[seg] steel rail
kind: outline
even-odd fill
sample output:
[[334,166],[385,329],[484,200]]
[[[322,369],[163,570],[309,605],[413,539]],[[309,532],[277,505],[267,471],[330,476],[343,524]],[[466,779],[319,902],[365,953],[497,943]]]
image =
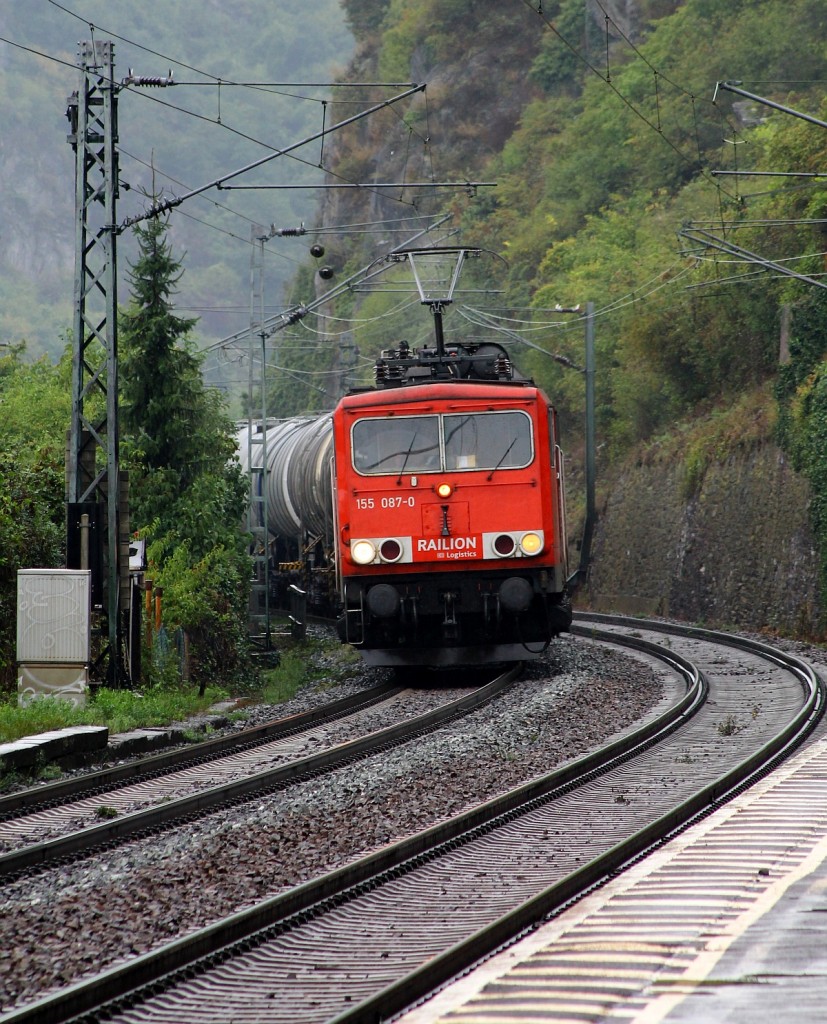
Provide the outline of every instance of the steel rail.
[[231,735],[214,737],[127,763],[11,793],[0,797],[0,821],[6,821],[35,809],[57,806],[76,798],[110,790],[119,786],[158,777],[171,771],[201,764],[233,752],[241,752],[280,738],[285,738],[310,728],[335,720],[362,708],[366,708],[399,694],[405,686],[381,684],[363,691],[328,703],[314,709],[245,729]]
[[[541,803],[545,803],[656,744],[660,738],[675,731],[704,704],[707,682],[694,666],[678,654],[638,637],[622,637],[589,629],[588,636],[616,645],[632,647],[664,661],[686,681],[686,691],[682,698],[656,718],[622,739],[466,812],[358,860],[139,957],[0,1017],[0,1024],[62,1024],[104,1006],[109,1013],[113,1003],[129,995],[130,1002],[141,999],[141,988],[156,988],[175,980],[176,972],[197,973],[202,966],[232,957],[238,945],[248,948],[267,938],[269,933],[284,931],[381,884],[386,878],[398,876],[456,846],[465,843]],[[421,977],[426,978],[439,959],[429,961]]]
[[415,718],[313,754],[232,782],[218,785],[184,797],[131,813],[105,823],[50,840],[29,845],[0,856],[0,878],[34,870],[58,860],[84,853],[115,841],[120,841],[163,827],[171,827],[222,806],[252,798],[365,757],[433,730],[487,703],[516,679],[522,669],[517,665],[500,674],[492,681],[466,695]]
[[[380,992],[331,1019],[328,1024],[376,1024],[401,1011],[470,968],[499,947],[509,943],[543,919],[562,910],[569,903],[682,832],[754,783],[788,757],[814,729],[825,710],[825,683],[804,660],[752,639],[695,627],[642,619],[589,613],[579,615],[573,628],[579,635],[591,635],[593,629],[583,623],[596,623],[661,632],[723,644],[755,653],[793,673],[801,682],[806,700],[797,715],[773,739],[696,794],[568,876],[550,886],[509,913],[434,958]],[[618,642],[625,643],[630,637],[617,635]]]

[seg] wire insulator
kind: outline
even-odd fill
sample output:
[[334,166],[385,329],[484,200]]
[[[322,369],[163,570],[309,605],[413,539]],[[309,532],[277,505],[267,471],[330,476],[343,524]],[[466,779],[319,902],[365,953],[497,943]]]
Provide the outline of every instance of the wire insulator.
[[174,85],[173,74],[172,68],[169,70],[167,76],[163,77],[159,76],[148,76],[136,75],[130,67],[128,76],[122,82],[123,87],[131,85],[137,86],[156,87],[170,87]]
[[292,311],[286,314],[285,318],[287,325],[291,325],[297,322],[305,316],[309,311],[305,305],[301,305]]

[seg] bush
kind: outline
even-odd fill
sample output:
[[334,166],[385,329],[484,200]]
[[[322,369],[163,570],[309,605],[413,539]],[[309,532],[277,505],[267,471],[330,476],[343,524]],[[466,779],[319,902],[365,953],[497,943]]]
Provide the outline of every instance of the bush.
[[0,358],[0,403],[3,413],[0,423],[0,693],[13,691],[16,683],[15,650],[17,570],[28,567],[57,567],[63,564],[64,528],[64,472],[65,433],[69,422],[70,403],[66,362],[55,368],[44,361],[28,365],[22,362],[22,346],[12,349],[11,355]]
[[[219,546],[199,559],[193,557],[189,544],[185,542],[172,546],[168,536],[150,545],[148,553],[155,585],[163,588],[162,610],[163,622],[168,633],[179,628],[189,637],[189,674],[203,688],[207,682],[237,688],[250,688],[254,671],[249,651],[246,616],[249,572],[249,559],[245,554]],[[169,682],[169,664],[155,661],[151,670],[154,683]]]

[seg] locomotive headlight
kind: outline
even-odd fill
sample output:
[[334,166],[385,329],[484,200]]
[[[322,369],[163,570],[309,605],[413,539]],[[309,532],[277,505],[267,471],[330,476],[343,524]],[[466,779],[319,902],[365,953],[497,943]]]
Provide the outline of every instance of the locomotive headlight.
[[375,560],[376,554],[376,549],[373,543],[368,540],[357,540],[351,543],[350,551],[352,560],[357,564],[362,565],[366,565],[371,563]]
[[528,532],[522,536],[520,543],[520,547],[526,555],[535,555],[541,550],[543,543],[542,537],[538,533],[532,532]]
[[444,481],[437,486],[436,491],[439,497],[445,499],[449,497],[453,492],[453,488],[451,484]]

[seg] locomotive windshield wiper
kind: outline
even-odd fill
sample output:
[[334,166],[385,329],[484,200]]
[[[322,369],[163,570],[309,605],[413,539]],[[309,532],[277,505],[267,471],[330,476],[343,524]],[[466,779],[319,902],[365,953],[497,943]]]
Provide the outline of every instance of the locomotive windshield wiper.
[[487,476],[487,482],[492,479],[494,474],[502,465],[517,441],[517,437],[514,437],[495,466]]
[[401,481],[415,442],[418,435],[418,428],[414,433],[402,464],[396,483],[399,485]]

